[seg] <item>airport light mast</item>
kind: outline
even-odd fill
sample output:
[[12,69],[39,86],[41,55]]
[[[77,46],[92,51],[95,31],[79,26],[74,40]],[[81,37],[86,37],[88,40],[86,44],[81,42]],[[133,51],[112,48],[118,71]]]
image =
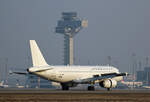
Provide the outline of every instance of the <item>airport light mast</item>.
[[74,64],[73,49],[73,38],[83,27],[87,27],[87,22],[86,20],[82,20],[77,17],[77,13],[75,12],[63,12],[62,15],[62,19],[57,22],[57,26],[55,30],[56,33],[64,34],[64,65],[72,65]]

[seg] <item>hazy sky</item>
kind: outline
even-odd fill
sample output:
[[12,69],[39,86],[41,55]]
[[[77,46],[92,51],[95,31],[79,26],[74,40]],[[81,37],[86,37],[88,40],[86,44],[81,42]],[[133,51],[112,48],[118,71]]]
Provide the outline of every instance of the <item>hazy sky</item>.
[[125,71],[129,72],[132,62],[132,53],[135,53],[138,61],[141,60],[144,65],[144,60],[146,56],[150,56],[150,0],[0,0],[0,59],[8,58],[9,68],[16,67],[25,68],[25,64],[27,63],[27,56],[30,56],[29,41],[31,39],[35,39],[40,47],[46,59],[49,64],[58,65],[63,64],[63,42],[64,40],[63,35],[54,33],[57,24],[57,20],[61,20],[61,13],[65,11],[74,11],[78,13],[78,17],[88,20],[88,27],[81,30],[75,37],[74,44],[75,60],[75,64],[87,65],[89,61],[91,65],[104,64],[108,63],[107,56],[112,56],[112,63],[118,66],[121,71]]

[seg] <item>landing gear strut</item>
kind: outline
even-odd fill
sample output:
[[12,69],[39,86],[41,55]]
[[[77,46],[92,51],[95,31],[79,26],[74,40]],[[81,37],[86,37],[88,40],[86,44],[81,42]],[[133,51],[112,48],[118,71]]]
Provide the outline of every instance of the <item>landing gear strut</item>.
[[67,84],[61,83],[62,89],[63,90],[69,90],[69,86]]
[[95,87],[93,86],[88,86],[87,90],[90,91],[94,91],[95,89]]

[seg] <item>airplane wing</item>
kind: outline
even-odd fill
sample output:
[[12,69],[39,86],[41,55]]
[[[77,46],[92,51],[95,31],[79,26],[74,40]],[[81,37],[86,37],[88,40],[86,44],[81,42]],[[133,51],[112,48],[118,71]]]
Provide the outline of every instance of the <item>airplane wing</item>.
[[94,81],[101,80],[111,78],[113,78],[119,76],[126,76],[129,74],[127,73],[108,73],[106,74],[101,74],[101,76],[97,75],[92,76],[94,77],[89,78],[85,78],[81,79],[73,80],[73,82],[81,84],[86,84],[92,82],[96,82]]

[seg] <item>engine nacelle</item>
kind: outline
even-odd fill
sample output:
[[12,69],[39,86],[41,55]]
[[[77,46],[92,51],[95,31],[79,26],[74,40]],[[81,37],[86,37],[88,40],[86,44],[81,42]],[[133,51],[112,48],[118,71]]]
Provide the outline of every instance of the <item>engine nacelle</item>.
[[105,80],[100,82],[99,84],[101,87],[108,88],[113,88],[117,86],[117,81],[112,79],[107,79]]

